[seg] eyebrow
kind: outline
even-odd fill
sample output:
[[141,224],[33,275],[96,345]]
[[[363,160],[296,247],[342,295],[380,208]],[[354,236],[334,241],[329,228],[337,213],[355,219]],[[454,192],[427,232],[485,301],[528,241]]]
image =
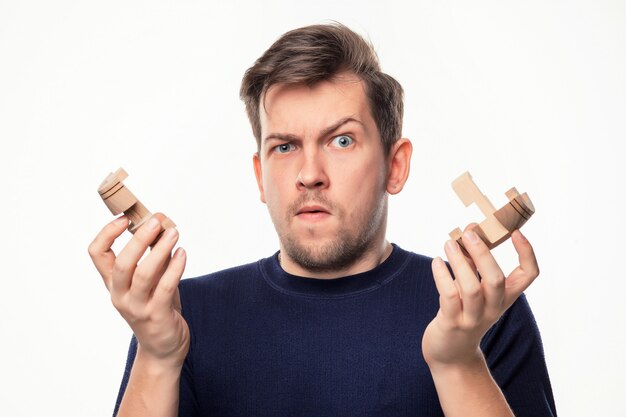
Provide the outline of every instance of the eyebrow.
[[[331,125],[327,127],[320,133],[319,137],[321,138],[325,137],[337,130],[344,125],[348,123],[353,122],[360,124],[364,127],[364,124],[359,120],[351,116],[349,116],[341,119]],[[295,135],[291,134],[275,133],[271,133],[266,136],[263,140],[264,142],[273,139],[277,139],[281,140],[290,141],[296,140],[299,138]]]

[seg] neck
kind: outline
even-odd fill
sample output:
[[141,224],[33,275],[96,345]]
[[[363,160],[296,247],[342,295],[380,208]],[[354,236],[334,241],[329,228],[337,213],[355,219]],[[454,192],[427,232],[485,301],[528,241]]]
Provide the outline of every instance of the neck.
[[393,247],[386,239],[382,239],[382,241],[374,245],[368,250],[357,260],[346,268],[339,269],[320,272],[316,271],[311,271],[294,262],[286,253],[281,246],[281,250],[279,254],[279,261],[281,266],[286,272],[290,274],[309,278],[324,279],[333,279],[357,274],[371,270],[378,266],[388,258],[392,251]]

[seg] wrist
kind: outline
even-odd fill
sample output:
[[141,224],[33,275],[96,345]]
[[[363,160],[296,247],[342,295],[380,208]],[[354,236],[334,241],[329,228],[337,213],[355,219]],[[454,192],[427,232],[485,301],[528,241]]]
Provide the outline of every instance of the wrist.
[[471,359],[452,363],[428,363],[440,402],[446,416],[493,416],[514,417],[504,395],[492,376],[482,352],[480,352]]
[[476,349],[476,351],[464,355],[453,361],[440,361],[432,358],[426,361],[432,374],[447,374],[451,375],[458,374],[471,374],[480,373],[488,369],[483,353],[480,349]]
[[137,351],[128,382],[119,409],[118,416],[128,416],[132,417],[141,416],[169,416],[175,416],[178,409],[179,399],[179,393],[182,365],[176,365],[170,361],[155,357],[138,345]]
[[180,374],[184,362],[184,358],[181,359],[177,358],[164,358],[156,357],[146,350],[142,348],[140,344],[137,345],[137,352],[133,367],[139,367],[146,373],[154,376],[158,376],[170,374]]

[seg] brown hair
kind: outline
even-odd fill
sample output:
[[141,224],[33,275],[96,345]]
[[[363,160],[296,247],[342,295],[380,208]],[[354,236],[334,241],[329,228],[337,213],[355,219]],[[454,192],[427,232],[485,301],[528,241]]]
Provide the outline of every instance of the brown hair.
[[253,132],[259,150],[261,145],[260,104],[261,98],[273,84],[301,84],[312,85],[323,80],[328,80],[338,73],[344,71],[350,71],[357,75],[365,84],[371,112],[379,131],[385,154],[388,154],[391,147],[401,136],[403,112],[403,91],[401,86],[395,79],[381,71],[376,54],[372,46],[359,35],[342,24],[335,23],[324,25],[312,25],[289,31],[281,37],[246,71],[241,84],[240,97],[244,101]]

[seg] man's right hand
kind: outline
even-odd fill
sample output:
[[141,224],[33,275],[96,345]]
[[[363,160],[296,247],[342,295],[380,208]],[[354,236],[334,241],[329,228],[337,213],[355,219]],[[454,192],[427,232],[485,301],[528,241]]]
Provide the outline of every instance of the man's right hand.
[[178,231],[173,228],[167,229],[146,257],[139,263],[143,255],[159,234],[161,230],[160,221],[165,217],[161,214],[156,214],[137,230],[133,237],[117,257],[111,248],[114,242],[128,226],[128,218],[121,217],[106,225],[89,246],[89,253],[105,284],[110,293],[112,302],[115,307],[131,327],[138,342],[138,350],[137,355],[147,362],[159,367],[172,369],[181,367],[188,352],[190,339],[188,326],[181,314],[181,306],[178,285],[185,267],[186,257],[183,248],[178,248],[172,257],[171,253],[178,239]]

